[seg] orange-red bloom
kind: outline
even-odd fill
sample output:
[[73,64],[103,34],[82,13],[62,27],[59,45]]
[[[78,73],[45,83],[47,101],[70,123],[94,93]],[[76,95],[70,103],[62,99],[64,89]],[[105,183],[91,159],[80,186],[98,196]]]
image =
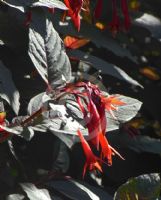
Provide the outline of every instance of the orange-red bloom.
[[87,167],[88,169],[89,167],[89,171],[90,170],[98,169],[101,173],[102,171],[102,169],[98,161],[101,160],[95,156],[92,151],[89,145],[85,139],[80,131],[78,129],[78,132],[77,132],[81,142],[82,146],[83,149],[85,154],[86,160],[84,167],[83,174],[83,178],[85,175]]
[[[107,96],[109,97],[104,96],[97,86],[90,83],[78,82],[78,83],[67,86],[64,90],[69,93],[72,93],[76,98],[78,104],[84,116],[84,120],[89,133],[88,142],[87,142],[79,130],[78,134],[80,138],[84,152],[86,156],[86,162],[84,168],[83,176],[85,175],[86,169],[87,167],[91,170],[95,168],[98,168],[101,172],[99,162],[102,164],[105,161],[101,160],[103,159],[107,160],[108,165],[112,165],[112,155],[115,154],[122,158],[123,159],[119,153],[113,148],[110,146],[105,135],[106,131],[106,127],[108,126],[106,119],[105,111],[108,111],[115,119],[115,117],[112,111],[117,109],[118,105],[119,106],[125,105],[125,103],[121,101],[115,96]],[[92,152],[90,147],[88,143],[93,144],[96,149],[101,151],[101,153],[100,158],[97,158]],[[87,99],[86,101],[82,96],[86,97]],[[83,90],[79,90],[80,88],[84,88]],[[83,104],[83,100],[84,102],[86,104]],[[86,108],[83,106],[86,105]]]
[[102,103],[105,105],[105,109],[114,117],[112,118],[116,118],[113,112],[113,110],[117,110],[118,109],[118,105],[119,106],[125,105],[125,103],[121,101],[115,96],[110,95],[112,96],[106,97],[102,96],[101,99]]
[[80,12],[83,4],[83,0],[64,0],[64,2],[68,8],[69,10],[68,9],[68,14],[72,19],[74,24],[78,31],[80,30]]

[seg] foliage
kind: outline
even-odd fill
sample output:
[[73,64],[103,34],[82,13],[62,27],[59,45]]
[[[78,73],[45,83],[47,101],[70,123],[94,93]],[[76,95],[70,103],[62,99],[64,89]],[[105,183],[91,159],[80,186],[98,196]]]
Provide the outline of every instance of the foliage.
[[[146,11],[146,6],[152,7],[151,3],[134,0],[107,1],[99,0],[95,1],[83,0],[76,1],[70,0],[20,0],[0,0],[0,18],[2,22],[0,28],[1,51],[0,60],[0,139],[2,151],[8,157],[1,162],[10,167],[3,173],[8,173],[7,185],[11,184],[12,191],[8,190],[6,194],[1,194],[2,198],[13,199],[53,199],[57,198],[66,199],[112,199],[113,194],[109,195],[108,190],[104,192],[97,188],[98,185],[107,186],[97,180],[106,178],[109,168],[116,167],[114,154],[121,159],[121,163],[126,158],[119,149],[125,149],[139,153],[144,152],[160,154],[160,128],[158,119],[149,107],[150,98],[145,100],[142,97],[143,91],[150,81],[160,83],[160,73],[158,69],[150,65],[150,59],[153,55],[159,61],[160,37],[160,20],[152,14],[157,14],[154,8],[149,15]],[[155,198],[159,197],[160,181],[158,174],[146,174],[130,180],[120,187],[114,195],[114,199],[134,198],[139,199],[146,196],[146,199],[151,199],[145,191],[139,191],[140,187],[145,184],[153,188],[156,182],[157,192],[151,191]],[[74,176],[72,172],[74,167],[72,163],[76,158],[72,159],[74,148],[78,145],[82,147],[77,153],[78,158],[83,150],[83,164],[80,168],[80,176],[88,182],[93,181],[97,186],[95,188],[83,182],[74,180],[74,178],[80,179],[79,176]],[[153,128],[156,139],[143,133],[147,125]],[[144,115],[144,109],[154,117],[150,125]],[[32,156],[36,154],[36,159],[43,158],[47,160],[40,164],[35,160],[35,166]],[[11,175],[14,169],[19,175]],[[141,31],[140,38],[135,32]],[[46,164],[51,160],[47,167],[40,167]],[[75,189],[81,194],[72,193]],[[5,177],[2,172],[0,177]],[[141,110],[142,100],[144,104]],[[47,149],[50,148],[51,155]],[[58,176],[58,181],[54,178]]]
[[[160,179],[159,174],[144,174],[146,175],[141,175],[138,177],[133,178],[129,180],[125,184],[121,186],[115,194],[114,199],[125,199],[156,199],[159,197],[160,187]],[[148,191],[147,189],[148,187]]]

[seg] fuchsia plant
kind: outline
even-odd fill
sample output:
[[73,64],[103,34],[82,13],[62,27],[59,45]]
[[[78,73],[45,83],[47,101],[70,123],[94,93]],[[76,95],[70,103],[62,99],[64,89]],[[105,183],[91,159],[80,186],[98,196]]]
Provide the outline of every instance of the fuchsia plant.
[[[151,12],[155,11],[153,1],[124,0],[0,0],[0,60],[0,190],[0,199],[8,199],[12,200],[23,199],[37,200],[41,198],[46,200],[57,199],[90,199],[94,200],[101,199],[117,200],[134,199],[158,199],[160,188],[159,167],[160,157],[161,147],[159,122],[155,120],[152,126],[152,120],[155,110],[159,111],[159,98],[153,98],[160,90],[160,76],[157,67],[150,64],[158,65],[160,59],[159,55],[160,45],[160,21],[146,12],[141,12],[146,8],[153,8]],[[157,173],[143,175],[127,180],[128,178],[145,171],[149,173],[153,172]],[[148,122],[144,117],[145,111],[152,114]],[[141,111],[142,102],[134,98],[143,99],[146,103]],[[139,80],[146,88],[142,94],[143,86],[131,76]],[[156,92],[152,89],[147,97],[148,88],[157,88]],[[160,1],[156,1],[155,5],[161,5]],[[147,129],[151,124],[150,130],[147,135]],[[136,98],[125,96],[129,94]],[[157,130],[155,136],[152,130]],[[118,188],[126,180],[128,181]],[[141,10],[137,11],[141,5]],[[139,36],[136,31],[140,31]]]
[[[136,115],[137,111],[140,109],[141,103],[137,100],[119,95],[110,95],[106,92],[101,90],[98,86],[89,81],[71,82],[71,67],[70,62],[58,33],[55,31],[51,19],[47,16],[51,13],[55,15],[54,9],[57,8],[64,10],[65,14],[70,16],[74,24],[78,31],[80,30],[81,22],[81,10],[85,11],[90,10],[90,0],[64,0],[65,5],[60,1],[47,2],[45,1],[38,1],[33,3],[23,4],[18,6],[4,1],[3,3],[23,12],[26,17],[24,24],[27,26],[29,34],[29,47],[28,52],[31,60],[42,77],[45,81],[48,87],[44,95],[39,101],[41,103],[36,106],[36,110],[32,110],[37,97],[34,97],[29,104],[28,108],[29,112],[25,118],[18,123],[11,123],[7,126],[4,125],[5,117],[2,113],[0,116],[1,129],[1,142],[11,138],[12,134],[17,134],[20,136],[25,138],[25,131],[30,132],[30,139],[32,138],[33,132],[35,130],[46,132],[48,129],[65,142],[70,147],[75,143],[69,134],[71,131],[73,135],[77,135],[76,140],[81,142],[86,159],[83,172],[84,177],[87,168],[92,171],[95,168],[102,172],[101,166],[104,162],[108,165],[112,165],[112,155],[117,155],[121,158],[124,159],[109,143],[106,136],[106,132],[110,130],[111,123],[109,119],[114,123],[112,130],[119,128],[119,121],[126,122]],[[70,95],[74,99],[77,109],[81,114],[84,127],[72,116],[74,122],[70,121],[66,116],[69,115],[67,108],[60,103],[63,97],[68,103]],[[120,25],[119,18],[117,11],[117,0],[112,0],[113,13],[112,20],[110,24],[110,28],[113,34],[118,33]],[[127,30],[130,25],[130,18],[128,12],[128,8],[126,0],[121,0],[121,7],[124,18],[124,26]],[[95,7],[93,16],[98,19],[102,13],[103,2],[102,0],[98,0]],[[95,156],[91,149],[90,145],[99,152],[99,157]],[[59,127],[55,128],[53,120],[58,120]],[[46,7],[48,14],[46,14],[46,11],[38,7]],[[65,138],[69,137],[71,141],[70,145]],[[127,115],[121,115],[119,112],[127,112]],[[37,123],[37,119],[37,118],[42,117],[39,123]],[[48,113],[53,112],[53,119]],[[128,110],[132,109],[131,114],[128,114]],[[61,138],[60,134],[66,135]],[[113,69],[118,73],[117,68]],[[60,109],[56,110],[58,105]],[[65,125],[61,126],[63,122]],[[53,105],[51,107],[51,101]],[[122,116],[125,118],[121,119]]]

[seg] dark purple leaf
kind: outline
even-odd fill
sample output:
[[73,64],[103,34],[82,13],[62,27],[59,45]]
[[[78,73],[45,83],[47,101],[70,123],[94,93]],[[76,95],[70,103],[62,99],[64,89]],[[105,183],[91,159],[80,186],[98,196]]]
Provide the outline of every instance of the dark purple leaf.
[[47,84],[50,84],[52,88],[63,85],[65,83],[70,81],[71,77],[71,68],[70,63],[65,51],[63,43],[58,34],[55,30],[53,26],[51,21],[48,19],[43,11],[39,9],[39,10],[33,12],[32,19],[32,23],[30,24],[29,31],[29,55],[34,65],[40,74]]

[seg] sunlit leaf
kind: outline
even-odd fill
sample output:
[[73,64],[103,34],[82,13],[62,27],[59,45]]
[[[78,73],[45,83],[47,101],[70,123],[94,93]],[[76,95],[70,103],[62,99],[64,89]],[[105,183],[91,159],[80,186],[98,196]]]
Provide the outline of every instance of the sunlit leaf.
[[30,23],[29,30],[29,48],[28,52],[31,59],[34,65],[40,74],[47,84],[54,88],[55,87],[60,86],[64,84],[69,81],[70,81],[71,75],[71,68],[70,63],[61,40],[58,34],[55,30],[50,19],[46,18],[46,16],[43,10],[33,11],[32,22]]
[[68,9],[62,1],[58,0],[39,0],[37,1],[31,4],[33,5],[30,6],[35,7],[43,7],[52,8],[56,8],[64,10],[68,10]]
[[148,29],[151,32],[152,36],[158,39],[160,39],[161,37],[161,23],[160,19],[150,14],[146,13],[145,12],[142,16],[136,19],[135,18],[135,22],[136,24]]
[[29,199],[32,200],[52,200],[49,194],[48,190],[44,189],[38,189],[34,184],[30,183],[22,183],[20,184],[22,188],[26,193]]
[[27,0],[29,1],[24,0],[18,1],[20,0],[2,0],[4,1],[0,0],[3,1],[1,2],[13,8],[17,9],[22,12],[25,12],[25,7],[30,6],[32,2],[32,0]]
[[54,8],[58,8],[63,10],[67,10],[67,8],[64,3],[58,0],[38,0],[34,2],[33,0],[20,0],[22,1],[16,0],[3,0],[2,2],[7,5],[13,8],[15,8],[21,11],[21,12],[25,12],[27,8],[32,7],[43,7]]

